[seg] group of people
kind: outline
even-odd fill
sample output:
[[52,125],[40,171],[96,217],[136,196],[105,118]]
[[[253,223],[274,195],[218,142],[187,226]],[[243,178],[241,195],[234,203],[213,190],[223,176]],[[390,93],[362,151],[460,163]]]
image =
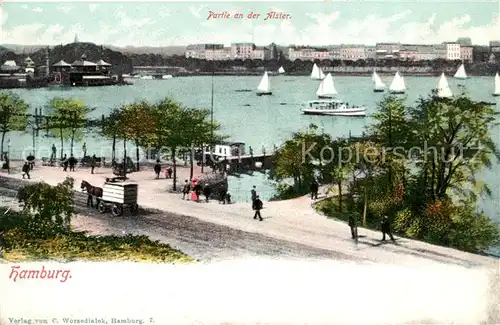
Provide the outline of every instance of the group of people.
[[[395,240],[392,234],[391,229],[391,225],[388,216],[383,216],[381,224],[382,240],[380,241],[386,242],[386,235],[394,242]],[[351,213],[348,219],[348,224],[350,228],[351,232],[351,236],[353,240],[358,240],[357,224],[357,220],[356,215]],[[318,198],[319,184],[317,180],[313,180],[310,185],[310,196],[311,200],[317,200]],[[254,190],[252,190],[252,195],[253,197]]]
[[[188,180],[186,180],[182,190],[182,200],[189,200],[199,202],[202,194],[205,198],[205,202],[208,203],[212,194],[212,187],[207,182],[203,187],[198,180],[193,179],[192,184],[190,184]],[[219,204],[231,204],[231,196],[224,185],[222,184],[216,188],[216,195],[218,199]]]
[[[157,161],[156,159],[156,163],[154,166],[154,171],[156,175],[156,178],[159,179],[162,167],[159,158]],[[173,169],[170,166],[164,170],[165,178],[170,179],[172,178]]]

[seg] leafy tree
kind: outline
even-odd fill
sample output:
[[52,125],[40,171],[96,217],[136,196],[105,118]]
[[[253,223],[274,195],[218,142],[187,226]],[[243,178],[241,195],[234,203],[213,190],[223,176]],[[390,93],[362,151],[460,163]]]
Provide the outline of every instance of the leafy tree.
[[123,110],[120,108],[114,108],[111,112],[107,117],[105,117],[101,124],[101,127],[99,131],[100,134],[107,138],[112,139],[112,161],[115,162],[116,160],[116,143],[117,139],[123,139],[123,131],[124,129],[122,125],[123,121]]
[[278,182],[289,179],[293,180],[293,186],[296,194],[301,194],[306,193],[309,189],[309,183],[315,178],[315,172],[320,170],[321,162],[322,158],[331,159],[331,157],[324,157],[329,154],[325,149],[329,149],[332,142],[331,137],[327,134],[317,134],[317,125],[311,124],[308,130],[300,132],[294,133],[291,139],[286,141],[283,145],[273,156],[273,171],[270,177]]
[[2,134],[0,148],[0,153],[4,153],[4,142],[6,133],[10,131],[25,131],[27,126],[27,117],[23,116],[28,112],[29,105],[16,94],[8,92],[0,92],[0,131]]
[[[497,118],[499,114],[491,105],[480,102],[474,102],[464,94],[450,99],[441,99],[433,95],[420,101],[417,107],[411,110],[411,126],[413,130],[412,138],[421,142],[421,148],[425,145],[432,150],[427,150],[417,158],[423,159],[420,175],[423,179],[423,185],[426,190],[423,194],[431,200],[445,199],[451,195],[450,190],[466,195],[474,195],[479,189],[488,194],[488,188],[482,185],[475,177],[479,171],[486,167],[491,167],[493,157],[500,161],[500,152],[491,137],[491,130],[498,125]],[[475,150],[470,151],[466,148],[473,146]]]
[[61,144],[61,158],[63,158],[64,140],[70,140],[71,155],[73,155],[74,142],[82,139],[83,135],[83,129],[86,125],[87,115],[93,110],[86,106],[83,101],[70,98],[56,97],[49,101],[47,107],[50,112],[50,120],[56,121],[54,123],[50,121],[49,122],[48,128],[53,136],[60,138]]
[[153,107],[147,102],[143,100],[123,107],[122,118],[122,125],[125,138],[133,141],[136,146],[136,167],[138,171],[139,169],[140,162],[139,145],[148,146],[151,141],[154,130],[156,126],[156,122]]

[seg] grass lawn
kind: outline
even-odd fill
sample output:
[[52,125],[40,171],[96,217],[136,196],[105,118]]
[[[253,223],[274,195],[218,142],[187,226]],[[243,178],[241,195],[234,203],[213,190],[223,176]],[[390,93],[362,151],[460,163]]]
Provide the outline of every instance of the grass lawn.
[[4,237],[6,244],[3,254],[4,260],[12,262],[24,262],[31,261],[50,260],[63,262],[76,261],[125,261],[169,263],[180,263],[195,261],[180,251],[172,248],[168,245],[153,241],[145,236],[89,236],[82,232],[72,232],[66,235],[59,235],[53,238],[44,240],[32,240],[22,239],[23,235],[20,229],[16,228],[5,232]]

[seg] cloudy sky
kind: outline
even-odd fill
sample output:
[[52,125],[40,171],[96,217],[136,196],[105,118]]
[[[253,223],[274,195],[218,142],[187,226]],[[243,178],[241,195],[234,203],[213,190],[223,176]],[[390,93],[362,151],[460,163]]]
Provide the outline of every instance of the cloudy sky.
[[[172,2],[3,2],[0,6],[0,43],[7,44],[53,45],[72,42],[76,33],[79,40],[102,44],[148,46],[182,45],[211,42],[228,44],[238,41],[254,42],[261,45],[271,43],[321,45],[347,43],[374,44],[381,41],[399,41],[407,43],[436,43],[455,40],[459,37],[470,36],[475,44],[486,44],[491,40],[500,39],[500,2],[479,0],[432,2],[428,0],[413,1],[363,0],[341,1],[324,0],[320,2]],[[217,12],[240,13],[244,15],[243,19],[207,19],[210,11]],[[287,20],[263,20],[269,11],[288,13],[291,18]],[[262,17],[252,20],[246,19],[249,12],[260,13]]]

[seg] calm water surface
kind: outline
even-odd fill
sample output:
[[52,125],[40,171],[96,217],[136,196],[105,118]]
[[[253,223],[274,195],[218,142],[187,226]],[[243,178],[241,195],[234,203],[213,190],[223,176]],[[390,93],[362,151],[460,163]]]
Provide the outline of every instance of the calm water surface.
[[[247,76],[233,77],[220,76],[214,78],[214,118],[222,124],[224,133],[230,136],[231,140],[240,141],[253,148],[255,153],[260,152],[262,147],[269,151],[290,137],[292,133],[307,127],[310,123],[314,123],[334,136],[360,135],[364,129],[371,121],[371,117],[361,118],[313,116],[305,116],[300,113],[301,103],[314,99],[319,82],[305,77],[271,76],[271,85],[273,96],[256,96],[254,91],[260,81],[260,77]],[[196,108],[210,108],[211,100],[211,77],[187,77],[165,80],[135,80],[135,85],[116,87],[73,88],[69,90],[40,89],[34,90],[21,89],[15,91],[30,103],[33,112],[35,107],[42,107],[54,96],[65,96],[83,99],[86,104],[97,109],[92,113],[96,117],[106,114],[114,107],[141,99],[145,99],[154,102],[168,96],[182,103],[186,106]],[[384,97],[384,93],[373,93],[371,77],[334,77],[335,85],[341,99],[348,101],[352,105],[363,105],[367,107],[367,114],[371,115],[377,110],[376,105]],[[273,185],[262,173],[252,176],[233,177],[229,180],[231,193],[237,201],[248,200],[250,186],[256,184],[262,197],[266,200],[273,195]],[[459,92],[459,85],[464,85],[472,99],[494,102],[500,107],[500,100],[491,96],[493,89],[493,77],[475,77],[464,81],[449,78],[450,87],[455,93]],[[500,184],[498,174],[500,166],[496,163],[491,170],[484,171],[481,176],[491,186],[493,193],[493,198],[484,198],[481,202],[481,207],[493,218],[500,221]],[[438,77],[405,77],[408,90],[406,97],[409,104],[413,104],[421,96],[426,96],[437,85]],[[11,156],[22,157],[21,148],[32,147],[32,135],[15,133],[10,133],[12,143]],[[109,155],[110,142],[91,135],[86,140],[88,154],[99,153]],[[37,147],[49,150],[53,142],[59,148],[59,142],[51,138],[40,136],[37,140]],[[500,144],[500,130],[493,130],[493,136],[496,142]],[[385,83],[389,84],[393,76],[381,76]],[[234,92],[238,89],[251,89],[253,92]],[[82,147],[81,143],[76,145],[77,151]]]

